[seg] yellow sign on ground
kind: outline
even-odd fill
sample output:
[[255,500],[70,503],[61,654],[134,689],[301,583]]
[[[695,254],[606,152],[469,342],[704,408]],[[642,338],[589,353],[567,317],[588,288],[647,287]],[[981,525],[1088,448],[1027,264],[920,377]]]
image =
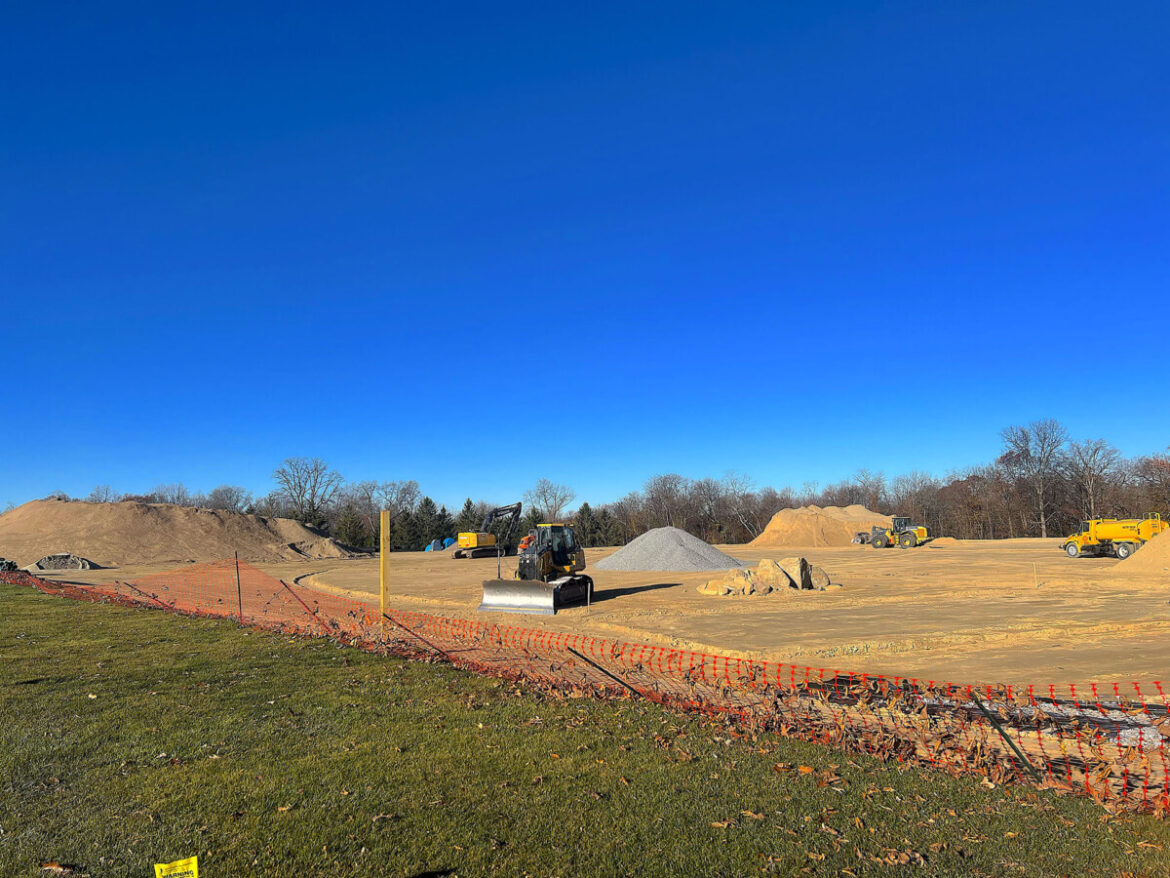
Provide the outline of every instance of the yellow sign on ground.
[[155,864],[155,878],[198,878],[198,870],[197,855],[166,864]]

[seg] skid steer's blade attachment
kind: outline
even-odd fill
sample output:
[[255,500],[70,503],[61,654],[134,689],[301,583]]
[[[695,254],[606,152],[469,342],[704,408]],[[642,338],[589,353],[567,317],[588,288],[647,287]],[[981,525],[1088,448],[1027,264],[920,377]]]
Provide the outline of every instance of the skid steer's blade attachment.
[[569,575],[549,583],[529,580],[484,580],[483,585],[483,597],[478,609],[482,611],[502,611],[520,613],[552,615],[560,608],[573,604],[591,602],[593,581],[589,576]]
[[483,611],[487,610],[550,615],[555,614],[556,604],[556,587],[548,583],[530,580],[510,580],[497,579],[483,581],[483,598],[478,610]]

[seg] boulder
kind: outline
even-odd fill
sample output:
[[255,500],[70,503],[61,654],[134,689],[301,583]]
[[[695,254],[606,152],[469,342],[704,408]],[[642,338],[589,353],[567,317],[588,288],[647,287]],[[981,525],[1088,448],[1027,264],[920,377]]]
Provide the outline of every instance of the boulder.
[[769,559],[763,559],[754,572],[757,582],[764,583],[775,589],[784,588],[795,588],[796,586],[792,579],[777,562]]
[[789,594],[798,590],[824,590],[830,586],[829,574],[821,568],[812,566],[803,557],[793,557],[776,561],[769,559],[761,560],[756,569],[744,568],[729,571],[724,577],[706,581],[696,589],[702,594],[715,596],[738,595],[750,596],[774,594]]
[[731,594],[731,588],[722,580],[715,579],[707,581],[698,587],[699,593],[707,595],[720,596]]
[[814,588],[811,573],[811,566],[805,558],[796,556],[781,559],[777,564],[787,575],[797,589],[810,590]]
[[820,590],[824,590],[832,583],[829,574],[823,568],[816,566],[812,566],[810,572],[810,577],[813,587]]

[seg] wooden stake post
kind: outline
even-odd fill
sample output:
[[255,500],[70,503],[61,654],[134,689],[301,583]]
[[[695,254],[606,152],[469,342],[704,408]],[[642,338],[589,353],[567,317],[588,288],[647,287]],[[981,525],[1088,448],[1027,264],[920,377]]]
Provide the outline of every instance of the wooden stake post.
[[380,629],[384,636],[384,621],[386,617],[389,579],[390,531],[390,510],[382,510],[380,515]]

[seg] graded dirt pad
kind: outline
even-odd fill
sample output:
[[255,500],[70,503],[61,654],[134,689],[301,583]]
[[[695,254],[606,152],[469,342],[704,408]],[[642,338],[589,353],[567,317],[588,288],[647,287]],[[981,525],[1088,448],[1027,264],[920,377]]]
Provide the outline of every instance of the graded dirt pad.
[[76,501],[44,500],[27,503],[0,516],[0,553],[25,567],[48,555],[72,552],[104,567],[184,561],[209,561],[231,557],[236,550],[247,561],[273,561],[302,558],[341,558],[352,554],[332,540],[296,521],[215,510],[133,502],[91,503]]
[[642,571],[710,571],[734,569],[742,566],[739,561],[683,530],[672,527],[663,527],[650,530],[597,563],[598,570]]
[[748,545],[755,547],[817,546],[822,547],[848,546],[857,532],[870,530],[873,525],[889,526],[892,517],[876,513],[859,504],[843,507],[810,505],[806,507],[782,509],[774,515],[762,533]]
[[[588,549],[585,556],[596,585],[592,607],[571,607],[547,618],[499,612],[477,612],[484,580],[496,577],[496,559],[453,560],[448,553],[394,553],[390,559],[391,603],[403,609],[524,627],[585,634],[832,670],[900,675],[934,681],[1029,684],[1074,683],[1131,684],[1165,679],[1170,671],[1170,580],[1165,574],[1127,573],[1115,558],[1067,558],[1057,540],[962,541],[938,550],[802,547],[795,553],[830,571],[840,590],[794,592],[791,599],[750,596],[709,597],[696,591],[711,573],[600,570],[598,562],[618,549]],[[272,576],[328,592],[348,595],[378,606],[378,560],[367,558],[267,563],[258,565]],[[44,578],[93,584],[117,579],[125,581],[175,568],[173,564],[109,570],[48,572]],[[724,545],[718,548],[751,563],[782,557],[776,550]],[[515,575],[516,558],[504,558],[501,573],[506,579]]]
[[1116,569],[1119,574],[1161,574],[1168,575],[1167,583],[1170,587],[1170,529],[1154,537],[1128,558],[1118,563]]

